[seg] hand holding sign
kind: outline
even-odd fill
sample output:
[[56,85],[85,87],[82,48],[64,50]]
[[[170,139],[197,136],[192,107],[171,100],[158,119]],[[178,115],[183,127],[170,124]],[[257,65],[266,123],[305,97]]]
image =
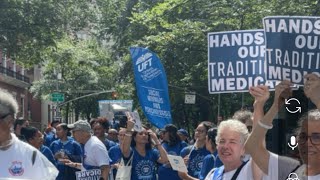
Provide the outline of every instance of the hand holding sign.
[[249,92],[254,98],[255,99],[254,104],[254,106],[259,105],[264,105],[267,100],[269,99],[270,93],[268,87],[269,86],[261,85],[257,85],[259,86],[251,87],[250,86]]
[[320,77],[319,77],[315,74],[308,74],[304,77],[306,80],[304,84],[304,92],[307,97],[311,99],[311,100],[318,108],[319,110],[320,106]]
[[135,122],[134,129],[134,130],[138,132],[141,132],[142,130],[142,125],[139,114],[137,113],[139,112],[134,111],[136,112],[130,112],[131,116],[131,118],[132,116]]
[[275,91],[273,107],[274,106],[278,107],[276,108],[278,109],[284,104],[285,100],[285,99],[289,98],[292,94],[291,86],[291,82],[287,80],[285,80],[283,81],[277,85]]
[[128,120],[127,121],[127,129],[128,131],[132,131],[132,130],[134,126],[135,122],[133,118],[134,117],[132,117],[130,112],[125,112],[126,115]]

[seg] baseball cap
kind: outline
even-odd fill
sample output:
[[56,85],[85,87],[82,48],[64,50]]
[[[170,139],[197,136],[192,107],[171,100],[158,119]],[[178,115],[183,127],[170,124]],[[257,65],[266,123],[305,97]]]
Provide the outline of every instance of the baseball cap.
[[91,127],[89,123],[85,120],[80,120],[76,121],[76,122],[72,124],[68,124],[67,127],[72,130],[80,130],[88,132],[91,132]]
[[188,132],[184,129],[179,129],[178,132],[179,133],[185,136],[189,136]]
[[171,124],[167,124],[164,128],[165,133],[166,132],[177,133],[177,127],[175,125]]

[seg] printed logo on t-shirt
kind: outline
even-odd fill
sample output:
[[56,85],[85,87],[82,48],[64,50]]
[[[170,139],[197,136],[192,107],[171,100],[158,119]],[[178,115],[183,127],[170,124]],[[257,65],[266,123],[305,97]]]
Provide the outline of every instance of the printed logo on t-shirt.
[[9,170],[9,173],[13,176],[19,176],[23,175],[24,171],[24,168],[22,166],[22,162],[16,161],[12,162],[12,163],[8,170]]
[[196,156],[191,160],[190,164],[189,168],[190,167],[191,172],[195,173],[194,174],[194,175],[198,175],[202,167],[204,156],[202,155],[198,155]]
[[151,180],[153,176],[153,162],[148,160],[142,160],[140,161],[139,161],[135,168],[136,173],[139,178],[139,179],[143,179],[145,180],[149,179]]

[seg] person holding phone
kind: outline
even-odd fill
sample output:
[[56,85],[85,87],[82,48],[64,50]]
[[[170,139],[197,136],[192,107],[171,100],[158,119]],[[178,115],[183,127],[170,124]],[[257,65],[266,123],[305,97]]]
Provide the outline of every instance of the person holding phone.
[[125,136],[124,135],[123,143],[120,144],[120,147],[122,155],[125,160],[129,160],[133,155],[132,162],[132,167],[131,180],[149,180],[156,179],[156,172],[155,170],[157,162],[161,164],[167,163],[168,161],[167,153],[161,145],[159,140],[156,135],[151,129],[147,130],[144,128],[139,132],[133,130],[134,124],[135,123],[133,119],[128,112],[126,113],[128,118]]

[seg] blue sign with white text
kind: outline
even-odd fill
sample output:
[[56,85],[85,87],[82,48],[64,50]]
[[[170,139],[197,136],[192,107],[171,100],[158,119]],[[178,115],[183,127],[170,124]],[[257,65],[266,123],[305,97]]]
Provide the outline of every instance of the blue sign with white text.
[[130,51],[132,58],[137,92],[140,104],[148,120],[154,125],[159,128],[163,128],[167,124],[172,123],[171,116],[171,112],[169,96],[168,91],[168,85],[166,75],[163,67],[159,59],[156,54],[147,49],[138,47],[131,47]]
[[269,86],[269,89],[274,89],[276,83],[265,80],[264,68],[265,47],[264,34],[264,30],[244,30],[240,31],[216,32],[208,33],[208,89],[210,94],[220,93],[241,92],[247,92],[251,86],[256,86],[262,84]]
[[266,41],[266,78],[269,80],[282,80],[286,79],[298,85],[303,85],[304,75],[310,73],[317,73],[320,77],[320,17],[311,17],[303,16],[299,17],[281,16],[273,16],[271,17],[267,17],[263,19]]

